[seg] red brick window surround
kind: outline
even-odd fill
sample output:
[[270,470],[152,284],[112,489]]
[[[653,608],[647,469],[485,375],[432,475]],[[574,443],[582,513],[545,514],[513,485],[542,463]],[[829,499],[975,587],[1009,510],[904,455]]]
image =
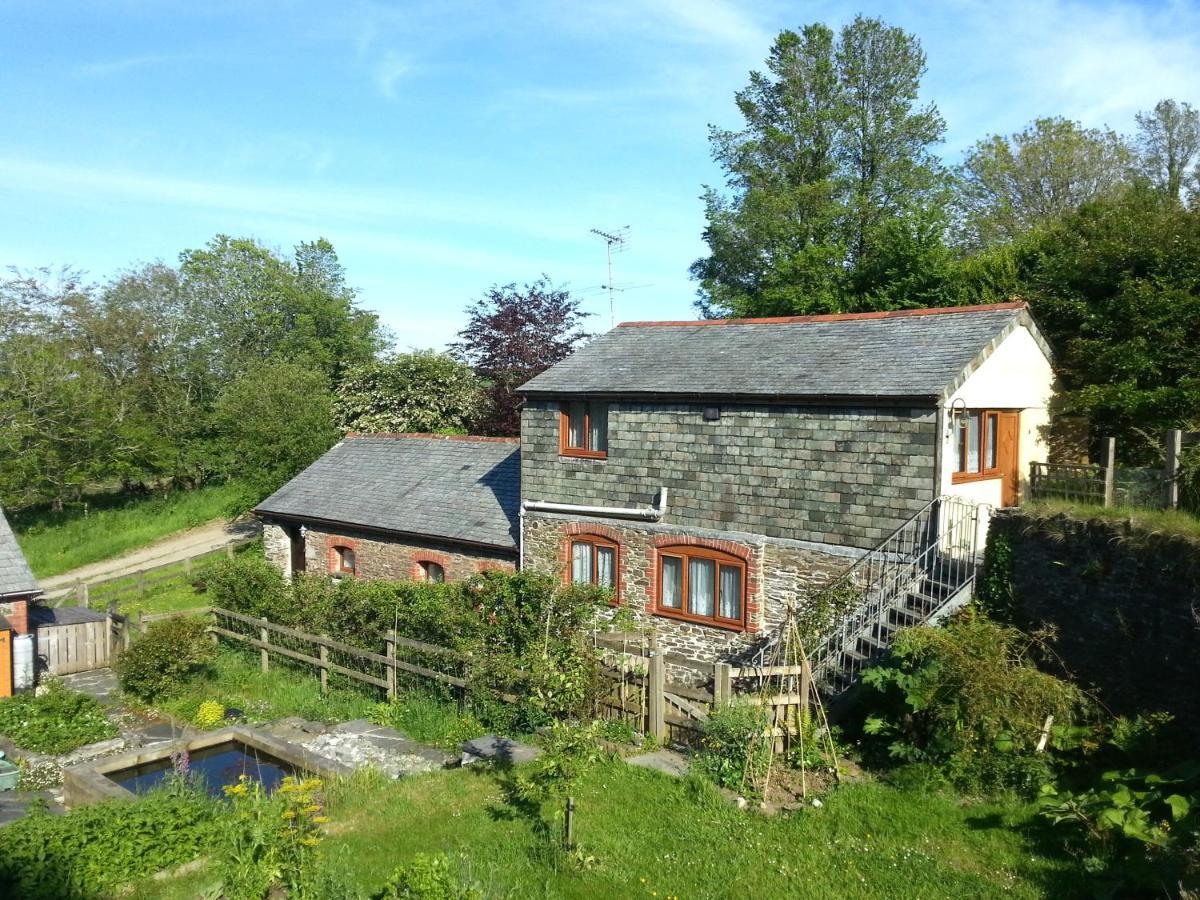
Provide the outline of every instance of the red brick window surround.
[[599,401],[583,400],[572,400],[562,404],[560,412],[560,455],[597,459],[607,458],[608,442],[608,404]]
[[451,568],[451,561],[449,555],[430,551],[418,551],[413,558],[411,576],[413,580],[431,583],[444,583]]
[[750,584],[747,559],[742,556],[693,541],[685,543],[662,543],[652,555],[653,612],[658,615],[736,631],[746,630],[752,604],[748,601]]
[[357,557],[355,547],[340,544],[330,547],[330,571],[336,575],[355,575],[357,567]]

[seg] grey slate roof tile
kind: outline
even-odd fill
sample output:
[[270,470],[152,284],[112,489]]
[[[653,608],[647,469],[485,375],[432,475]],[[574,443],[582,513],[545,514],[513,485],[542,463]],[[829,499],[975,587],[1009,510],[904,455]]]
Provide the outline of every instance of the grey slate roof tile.
[[11,594],[40,593],[40,589],[8,523],[1,508],[0,511],[0,597]]
[[563,361],[524,384],[520,391],[532,394],[643,394],[802,397],[931,397],[939,395],[995,337],[1020,317],[1029,317],[1022,304],[1004,304],[997,307],[964,308],[876,318],[844,318],[818,317],[719,323],[626,323],[600,336]]
[[516,549],[519,505],[519,447],[516,442],[484,439],[397,435],[354,435],[344,440],[257,507],[256,512],[355,525],[435,538]]

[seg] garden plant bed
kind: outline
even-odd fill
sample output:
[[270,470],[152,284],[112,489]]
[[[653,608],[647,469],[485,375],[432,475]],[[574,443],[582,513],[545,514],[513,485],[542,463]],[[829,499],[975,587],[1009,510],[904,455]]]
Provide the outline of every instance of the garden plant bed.
[[325,778],[334,778],[350,774],[350,767],[318,755],[300,745],[278,739],[251,729],[235,727],[204,734],[189,739],[136,750],[70,768],[64,772],[64,789],[67,806],[75,806],[108,800],[135,800],[136,794],[116,781],[170,760],[173,754],[198,752],[231,744],[240,745],[283,764],[291,770],[308,773]]

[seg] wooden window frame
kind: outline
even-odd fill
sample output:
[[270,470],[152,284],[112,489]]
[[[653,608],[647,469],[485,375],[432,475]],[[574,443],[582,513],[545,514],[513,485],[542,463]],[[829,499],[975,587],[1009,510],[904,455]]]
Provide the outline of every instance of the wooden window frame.
[[[955,457],[961,456],[964,466],[969,457],[967,451],[968,434],[969,430],[965,425],[967,418],[976,414],[980,415],[980,423],[978,450],[981,471],[975,472],[956,469],[952,472],[952,484],[958,484],[1003,478],[1003,473],[999,466],[999,430],[1000,414],[1006,410],[991,408],[965,409],[963,415],[954,417],[955,443],[953,452]],[[987,467],[988,436],[994,428],[997,454],[995,466]]]
[[[355,576],[357,571],[357,550],[352,547],[344,545],[335,545],[331,548],[333,552],[333,574]],[[348,552],[353,555],[354,564],[348,568],[345,565],[345,553]]]
[[[692,623],[734,631],[745,631],[748,612],[748,574],[746,561],[728,553],[707,548],[688,545],[668,545],[656,549],[656,590],[654,600],[654,612],[658,615]],[[689,599],[689,563],[692,558],[713,560],[716,564],[714,583],[713,616],[698,615],[688,611]],[[741,615],[739,619],[731,619],[720,616],[720,587],[722,566],[739,569],[741,592],[740,605]],[[664,587],[663,560],[667,557],[681,560],[681,582],[680,589],[681,609],[664,606],[662,600]]]
[[[563,456],[590,459],[607,459],[607,450],[599,451],[593,450],[586,445],[590,444],[591,436],[591,417],[593,405],[603,403],[597,400],[577,400],[560,403],[560,430],[559,455]],[[583,439],[585,444],[583,448],[569,446],[570,423],[569,416],[569,407],[571,402],[582,402],[585,406],[583,429]]]
[[566,543],[565,583],[569,585],[574,584],[573,573],[574,546],[581,543],[591,546],[593,580],[591,584],[599,587],[595,579],[598,568],[598,547],[612,549],[614,553],[614,583],[612,591],[611,605],[616,606],[620,604],[620,595],[622,555],[620,544],[612,539],[595,534],[581,533],[568,537]]

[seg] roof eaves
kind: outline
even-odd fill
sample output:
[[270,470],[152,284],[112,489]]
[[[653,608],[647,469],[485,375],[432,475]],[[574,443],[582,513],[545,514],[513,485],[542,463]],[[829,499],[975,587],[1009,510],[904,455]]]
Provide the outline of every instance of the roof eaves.
[[722,392],[672,392],[636,390],[597,391],[596,390],[552,389],[519,390],[526,398],[551,399],[564,396],[585,396],[598,399],[623,399],[703,402],[720,401],[749,404],[857,405],[866,402],[900,405],[916,402],[934,404],[941,398],[937,392],[923,393],[887,394],[769,394]]
[[842,313],[776,317],[690,320],[634,321],[618,323],[617,328],[661,326],[676,327],[736,325],[804,324],[811,323],[857,321],[917,317],[1012,310],[1027,310],[1027,301],[1010,301],[1001,303],[899,310],[877,311],[861,313]]
[[948,400],[1012,333],[1020,327],[1026,327],[1039,347],[1052,363],[1054,359],[1053,351],[1025,308],[1020,316],[1015,317],[1002,328],[959,373],[943,390],[938,400],[942,402]]
[[393,537],[414,538],[505,552],[516,552],[517,548],[516,544],[501,544],[428,533],[404,531],[342,520],[327,519],[314,516],[280,512],[257,507],[250,511],[258,517],[302,524],[311,523],[338,528],[344,528]]

